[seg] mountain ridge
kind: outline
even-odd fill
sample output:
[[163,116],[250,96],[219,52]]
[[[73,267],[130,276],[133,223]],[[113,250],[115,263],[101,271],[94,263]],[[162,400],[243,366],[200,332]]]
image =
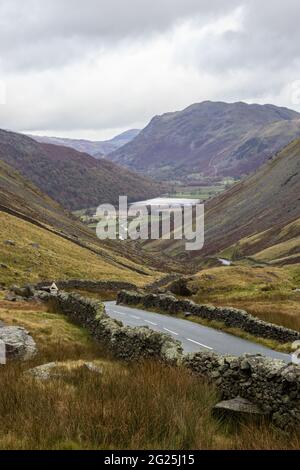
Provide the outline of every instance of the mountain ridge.
[[170,112],[153,118],[145,129],[140,132],[137,137],[124,146],[108,155],[109,159],[144,174],[167,180],[184,178],[193,179],[219,177],[240,177],[253,172],[270,157],[279,151],[295,138],[300,137],[300,114],[295,111],[269,104],[265,105],[247,104],[242,102],[232,103],[205,101],[201,103],[193,104],[181,111]]
[[26,178],[31,181],[50,197],[58,202],[67,209],[74,210],[95,207],[102,203],[118,204],[119,195],[127,195],[130,201],[139,200],[149,196],[153,197],[159,194],[162,189],[160,185],[128,170],[122,168],[114,163],[104,159],[97,160],[88,154],[82,153],[70,148],[49,144],[41,144],[26,136],[11,132],[0,130],[0,158],[18,171]]
[[75,150],[85,153],[87,153],[96,158],[101,158],[119,148],[127,143],[137,136],[140,131],[139,129],[130,129],[127,131],[125,131],[118,135],[110,139],[102,141],[94,141],[86,139],[81,139],[63,138],[52,136],[43,136],[28,134],[28,138],[29,137],[36,141],[40,143],[45,143],[73,148]]

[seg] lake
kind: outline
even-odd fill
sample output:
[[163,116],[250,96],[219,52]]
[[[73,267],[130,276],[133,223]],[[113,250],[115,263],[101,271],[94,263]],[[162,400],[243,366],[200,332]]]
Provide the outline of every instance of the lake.
[[182,206],[188,206],[195,205],[200,203],[200,199],[180,198],[159,197],[157,198],[151,199],[134,203],[135,205],[154,206],[154,207],[158,206],[167,205],[171,207]]

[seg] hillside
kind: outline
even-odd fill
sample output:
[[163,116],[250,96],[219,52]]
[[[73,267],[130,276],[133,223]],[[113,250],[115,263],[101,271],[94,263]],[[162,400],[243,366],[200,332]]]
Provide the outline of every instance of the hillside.
[[87,153],[97,158],[101,158],[106,155],[116,150],[124,145],[128,143],[133,139],[139,134],[140,130],[136,129],[131,129],[120,134],[111,139],[104,141],[92,141],[84,139],[76,139],[53,137],[30,135],[28,136],[30,137],[38,142],[43,143],[47,143],[62,146],[69,147],[74,149],[80,152]]
[[[244,244],[243,253],[250,256],[264,249],[295,238],[300,235],[300,227],[297,221],[300,217],[300,206],[299,202],[300,186],[300,139],[289,145],[272,160],[263,166],[255,175],[236,185],[222,195],[217,197],[207,204],[206,233],[207,240],[205,249],[205,253],[210,253],[214,251],[219,251],[248,237],[249,243],[239,242]],[[300,251],[300,244],[293,249],[294,254]]]
[[26,136],[10,132],[0,130],[0,159],[16,169],[48,195],[69,210],[73,210],[97,206],[102,203],[118,203],[119,195],[128,195],[129,202],[159,195],[162,189],[160,185],[153,182],[103,159],[97,160],[87,154],[78,152],[70,148],[55,145],[38,143]]
[[276,156],[262,167],[252,176],[235,185],[225,192],[214,198],[206,203],[205,226],[205,244],[202,251],[186,253],[182,241],[162,240],[145,243],[145,248],[150,251],[161,251],[170,256],[181,258],[188,258],[197,264],[206,258],[217,254],[234,259],[249,256],[261,261],[285,264],[300,262],[300,206],[299,202],[300,186],[300,140],[296,140],[284,149]]
[[119,254],[112,248],[100,242],[91,231],[55,202],[0,160],[0,220],[1,224],[0,243],[0,284],[21,284],[42,279],[66,279],[70,278],[103,279],[131,281],[138,284],[148,282],[155,278],[153,272],[137,262],[130,261],[131,256],[127,248],[125,257]]
[[238,177],[253,172],[270,157],[300,135],[300,114],[291,110],[270,105],[245,104],[241,102],[231,104],[207,101],[202,103],[192,105],[182,111],[170,113],[154,117],[146,128],[132,141],[109,155],[109,159],[145,174],[168,180],[181,179],[191,181],[208,178]]

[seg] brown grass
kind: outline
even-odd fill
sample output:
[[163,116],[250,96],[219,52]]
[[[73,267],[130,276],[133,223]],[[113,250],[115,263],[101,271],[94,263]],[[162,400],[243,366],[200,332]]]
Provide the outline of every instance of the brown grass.
[[289,328],[300,331],[300,292],[296,292],[295,289],[300,286],[300,265],[282,268],[264,267],[263,268],[246,266],[218,267],[204,270],[197,274],[191,284],[197,289],[197,293],[193,298],[197,303],[206,304],[212,304],[217,306],[232,307],[243,309],[263,320]]
[[[137,265],[129,259],[117,254],[105,245],[101,249],[102,254],[98,254],[69,241],[57,235],[15,217],[0,212],[0,221],[1,225],[0,238],[0,282],[7,286],[14,284],[22,285],[28,283],[35,283],[42,280],[83,279],[102,280],[124,280],[141,286],[151,282],[162,275],[143,266]],[[7,239],[14,241],[15,245],[11,246],[6,244]],[[143,270],[145,275],[138,273],[136,269]],[[99,246],[91,246],[92,249],[99,249]],[[38,249],[31,245],[37,243]]]
[[219,398],[213,386],[200,379],[194,377],[184,370],[171,368],[155,363],[145,363],[129,367],[126,374],[120,367],[107,369],[101,376],[82,369],[72,370],[67,373],[64,379],[52,379],[45,383],[41,383],[22,374],[22,367],[12,363],[3,370],[0,381],[0,415],[1,419],[0,442],[0,449],[279,449],[298,449],[300,443],[299,436],[294,435],[290,437],[263,422],[259,424],[252,422],[228,423],[217,420],[211,416],[211,409]]
[[[264,300],[248,301],[230,300],[230,306],[243,309],[255,316],[265,321],[286,327],[300,332],[300,302],[296,300],[285,301],[273,299],[271,300]],[[300,294],[298,294],[299,300],[300,298]],[[216,306],[220,303],[216,302]]]
[[[0,383],[0,449],[299,449],[300,437],[294,434],[290,436],[275,429],[267,422],[229,422],[212,417],[211,410],[220,397],[214,386],[182,369],[170,367],[154,362],[127,365],[110,357],[101,347],[94,342],[84,330],[68,322],[65,317],[46,311],[45,307],[28,303],[10,308],[4,302],[0,307],[0,318],[11,324],[19,324],[29,329],[38,344],[39,350],[37,357],[29,363],[11,363],[1,368]],[[28,368],[52,361],[64,361],[65,373],[64,378],[53,378],[45,382],[40,382],[24,373]],[[100,376],[81,367],[73,367],[76,361],[80,364],[82,360],[94,361],[103,368],[103,372]]]

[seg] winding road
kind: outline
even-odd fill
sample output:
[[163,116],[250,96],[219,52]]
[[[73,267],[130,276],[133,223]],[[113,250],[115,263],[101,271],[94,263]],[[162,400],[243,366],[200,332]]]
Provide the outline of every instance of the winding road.
[[113,318],[121,321],[126,325],[134,327],[143,326],[147,326],[153,330],[165,333],[178,340],[182,343],[184,351],[188,353],[200,351],[210,351],[222,354],[229,354],[238,356],[246,353],[253,354],[261,354],[274,359],[280,359],[286,362],[291,362],[291,355],[278,352],[258,344],[209,327],[203,326],[197,323],[167,315],[155,313],[139,309],[116,304],[116,302],[105,302],[106,313]]

